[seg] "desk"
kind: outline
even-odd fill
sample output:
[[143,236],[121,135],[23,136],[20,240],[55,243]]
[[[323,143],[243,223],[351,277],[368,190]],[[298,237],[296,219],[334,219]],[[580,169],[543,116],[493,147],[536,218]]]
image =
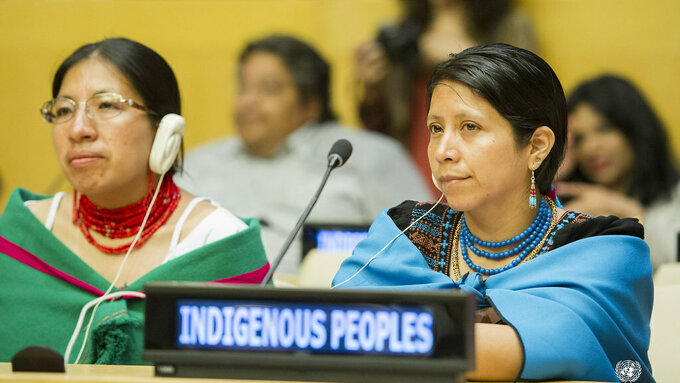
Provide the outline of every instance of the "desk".
[[[263,383],[271,381],[238,380],[228,379],[171,378],[155,377],[153,366],[122,366],[100,365],[67,365],[67,374],[51,373],[12,373],[11,363],[0,363],[0,382],[19,382],[42,383],[65,382],[90,383],[112,382],[131,383],[212,383],[250,383],[259,382]],[[596,382],[587,382],[563,381],[563,383],[598,383]]]
[[191,382],[212,383],[223,383],[227,382],[234,383],[247,382],[252,383],[255,381],[211,379],[183,378],[176,378],[154,377],[154,370],[152,366],[128,366],[106,365],[68,365],[66,374],[56,373],[40,373],[26,372],[16,373],[12,372],[11,363],[0,363],[0,382],[22,382],[41,383],[64,382],[93,383],[110,382],[133,383],[186,383]]

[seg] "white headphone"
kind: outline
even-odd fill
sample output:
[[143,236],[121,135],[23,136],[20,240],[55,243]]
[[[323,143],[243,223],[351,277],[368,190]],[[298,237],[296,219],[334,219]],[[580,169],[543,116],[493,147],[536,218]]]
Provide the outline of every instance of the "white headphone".
[[160,122],[154,140],[149,157],[149,166],[152,171],[157,174],[163,174],[167,172],[175,161],[179,152],[182,140],[182,136],[185,130],[185,121],[182,116],[172,113],[164,116]]

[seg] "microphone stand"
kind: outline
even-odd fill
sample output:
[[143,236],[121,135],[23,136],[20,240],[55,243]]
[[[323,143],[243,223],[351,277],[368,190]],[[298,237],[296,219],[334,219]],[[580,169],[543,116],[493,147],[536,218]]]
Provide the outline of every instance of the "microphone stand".
[[287,238],[277,257],[274,260],[268,272],[260,284],[260,286],[266,286],[271,279],[275,270],[276,270],[283,257],[309,214],[317,201],[327,181],[332,170],[336,167],[342,165],[342,160],[338,157],[340,164],[338,164],[335,158],[330,159],[329,164],[322,179],[321,183],[312,199],[299,219],[294,228]]

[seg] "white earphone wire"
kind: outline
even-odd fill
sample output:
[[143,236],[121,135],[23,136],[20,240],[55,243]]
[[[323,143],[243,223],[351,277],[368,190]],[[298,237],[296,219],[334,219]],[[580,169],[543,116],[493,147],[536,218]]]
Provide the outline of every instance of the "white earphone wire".
[[[139,298],[145,298],[145,294],[141,292],[131,291],[119,291],[113,293],[107,294],[90,301],[81,309],[80,315],[75,328],[74,335],[76,335],[80,330],[85,316],[87,311],[92,305],[101,303],[102,301],[115,298],[122,296],[128,295],[135,296]],[[67,346],[65,353],[64,365],[66,366],[68,363],[68,357],[69,357],[77,337],[72,336]],[[85,339],[83,343],[86,343]]]
[[347,279],[339,283],[332,287],[333,289],[338,287],[349,281],[355,277],[366,267],[380,254],[389,246],[400,236],[406,232],[409,229],[416,223],[420,221],[423,217],[430,213],[442,200],[444,196],[443,192],[438,201],[427,211],[414,221],[407,227],[394,237],[377,253],[372,256],[363,266]]
[[[71,350],[79,331],[87,308],[91,307],[92,304],[96,304],[93,310],[85,330],[85,335],[78,355],[74,363],[78,364],[87,343],[87,339],[91,325],[94,319],[97,308],[102,301],[123,295],[131,295],[143,298],[145,297],[144,293],[128,291],[121,291],[109,294],[115,285],[120,276],[126,262],[135,245],[140,238],[161,187],[165,173],[161,175],[155,191],[139,230],[122,261],[116,275],[103,296],[94,299],[86,304],[81,311],[81,316],[69,341],[64,357],[64,364],[68,364]],[[137,294],[143,294],[139,296]]]

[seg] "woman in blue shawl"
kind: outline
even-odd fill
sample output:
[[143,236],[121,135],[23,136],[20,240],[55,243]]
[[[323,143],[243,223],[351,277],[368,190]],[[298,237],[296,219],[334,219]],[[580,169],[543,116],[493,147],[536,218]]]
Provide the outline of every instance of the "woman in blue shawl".
[[368,236],[342,265],[333,282],[335,288],[458,289],[477,295],[479,303],[475,331],[476,369],[467,373],[468,380],[554,379],[653,382],[647,353],[653,289],[648,247],[643,240],[643,228],[634,218],[594,217],[562,209],[550,186],[564,153],[567,121],[565,96],[557,76],[545,61],[528,51],[500,43],[467,49],[437,66],[429,82],[427,127],[430,133],[428,152],[434,182],[446,198],[447,204],[409,201],[381,213],[374,222]]

